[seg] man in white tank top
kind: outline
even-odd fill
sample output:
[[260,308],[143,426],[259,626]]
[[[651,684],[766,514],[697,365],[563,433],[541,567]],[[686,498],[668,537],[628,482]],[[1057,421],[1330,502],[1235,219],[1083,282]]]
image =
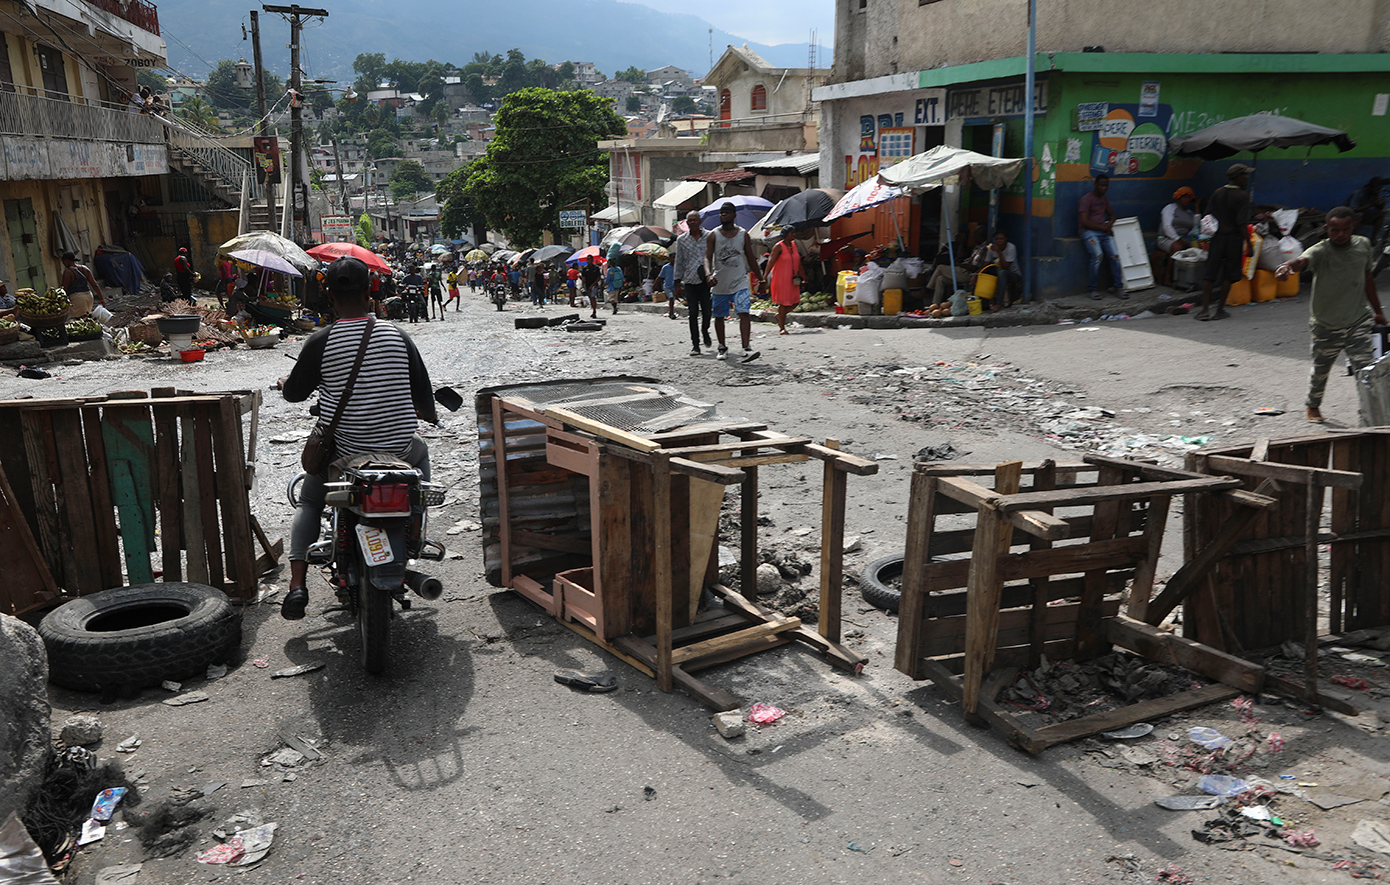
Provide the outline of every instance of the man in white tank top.
[[742,349],[741,361],[748,362],[758,358],[761,354],[750,347],[751,323],[749,314],[751,302],[749,274],[754,274],[762,282],[762,274],[758,269],[750,238],[735,222],[737,210],[732,202],[724,202],[719,209],[720,226],[706,236],[706,263],[710,266],[712,280],[711,291],[712,310],[718,344],[717,359],[727,359],[725,321],[731,305],[738,316]]

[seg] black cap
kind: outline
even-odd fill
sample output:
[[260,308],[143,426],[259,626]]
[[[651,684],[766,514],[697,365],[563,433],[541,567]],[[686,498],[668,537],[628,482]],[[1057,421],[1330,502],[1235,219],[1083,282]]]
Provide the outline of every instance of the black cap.
[[350,296],[360,294],[368,290],[370,284],[369,269],[362,260],[348,255],[334,260],[327,268],[326,277],[329,290],[333,294]]

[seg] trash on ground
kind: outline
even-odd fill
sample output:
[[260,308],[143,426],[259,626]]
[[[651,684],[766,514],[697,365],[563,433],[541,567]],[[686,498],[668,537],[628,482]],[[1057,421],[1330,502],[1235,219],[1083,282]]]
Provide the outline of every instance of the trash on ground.
[[715,728],[722,737],[731,740],[741,736],[746,732],[742,714],[739,710],[716,713],[712,718]]
[[1390,855],[1390,824],[1382,821],[1360,820],[1352,834],[1352,839],[1357,845],[1379,853]]
[[1334,684],[1355,690],[1368,690],[1371,686],[1366,680],[1358,677],[1353,677],[1338,675],[1331,677],[1330,682]]
[[644,800],[649,801],[653,800],[657,793],[656,789],[649,785],[643,787],[643,794]]
[[956,459],[969,455],[971,451],[958,449],[948,442],[935,446],[928,446],[918,450],[914,457],[915,461],[943,461]]
[[1261,821],[1272,821],[1274,817],[1268,806],[1259,805],[1240,807],[1238,810],[1242,816],[1252,820]]
[[1303,831],[1289,830],[1283,831],[1283,839],[1291,846],[1301,848],[1309,848],[1316,847],[1321,844],[1314,830],[1311,828]]
[[200,692],[189,692],[162,701],[163,704],[171,706],[181,706],[203,702],[210,700],[210,698],[207,694]]
[[1195,796],[1182,795],[1178,796],[1165,796],[1155,800],[1155,804],[1168,810],[1181,811],[1204,810],[1215,808],[1220,805],[1221,798],[1213,795]]
[[1206,793],[1223,798],[1230,798],[1250,790],[1250,784],[1242,779],[1224,775],[1204,775],[1198,782],[1198,788]]
[[251,660],[252,665],[259,669],[265,669],[269,667],[269,661],[268,657],[261,657]]
[[1193,880],[1180,866],[1170,863],[1159,870],[1155,878],[1155,882],[1165,885],[1192,885]]
[[100,840],[104,837],[106,828],[105,825],[98,821],[89,819],[83,824],[77,843],[79,846],[84,845]]
[[870,849],[866,849],[854,842],[849,842],[846,849],[859,853],[868,854]]
[[120,753],[133,753],[143,744],[143,740],[137,735],[132,735],[119,743],[115,750]]
[[292,677],[305,674],[319,670],[325,666],[324,662],[316,661],[275,671],[270,678],[283,678]]
[[1263,407],[1254,410],[1254,415],[1264,417],[1271,417],[1285,414],[1284,410],[1275,408]]
[[1366,861],[1348,861],[1335,862],[1330,869],[1348,872],[1352,879],[1382,879],[1386,868],[1378,863]]
[[1113,740],[1125,740],[1139,738],[1149,735],[1154,729],[1153,725],[1148,723],[1136,723],[1125,728],[1101,733],[1101,736]]
[[1232,743],[1231,739],[1208,727],[1194,727],[1189,730],[1188,738],[1207,749],[1219,749],[1229,747]]
[[282,766],[288,768],[292,768],[303,763],[306,758],[304,754],[290,747],[283,747],[269,755],[262,760],[262,766]]
[[93,803],[90,816],[93,821],[104,822],[109,821],[114,811],[115,807],[121,800],[128,790],[124,787],[117,787],[103,790],[97,795]]
[[749,721],[759,724],[768,724],[776,722],[785,716],[785,711],[775,706],[762,702],[756,702],[751,706],[747,717]]
[[573,669],[561,669],[556,671],[553,678],[558,683],[572,688],[591,693],[604,693],[613,691],[618,685],[617,679],[613,676],[585,674]]
[[227,667],[222,664],[209,664],[207,670],[206,679],[212,680],[225,677],[227,673]]

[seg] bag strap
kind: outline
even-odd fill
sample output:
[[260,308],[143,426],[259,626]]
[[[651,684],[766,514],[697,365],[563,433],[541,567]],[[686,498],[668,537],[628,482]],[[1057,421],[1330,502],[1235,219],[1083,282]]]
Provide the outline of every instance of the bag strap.
[[366,329],[363,334],[356,356],[341,397],[334,415],[325,429],[325,436],[331,439],[341,417],[345,411],[356,381],[358,377],[363,364],[370,337],[374,328],[375,316],[368,313]]

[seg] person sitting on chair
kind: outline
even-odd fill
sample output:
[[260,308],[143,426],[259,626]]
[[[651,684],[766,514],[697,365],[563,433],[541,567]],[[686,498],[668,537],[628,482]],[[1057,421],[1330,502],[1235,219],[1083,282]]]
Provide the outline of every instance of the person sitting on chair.
[[991,244],[986,252],[982,273],[989,273],[988,266],[993,264],[997,269],[996,275],[1003,288],[1002,294],[996,284],[995,296],[992,300],[991,309],[996,310],[1006,307],[1021,299],[1022,289],[1022,276],[1017,257],[1017,247],[1008,241],[1007,235],[1002,231],[996,231]]

